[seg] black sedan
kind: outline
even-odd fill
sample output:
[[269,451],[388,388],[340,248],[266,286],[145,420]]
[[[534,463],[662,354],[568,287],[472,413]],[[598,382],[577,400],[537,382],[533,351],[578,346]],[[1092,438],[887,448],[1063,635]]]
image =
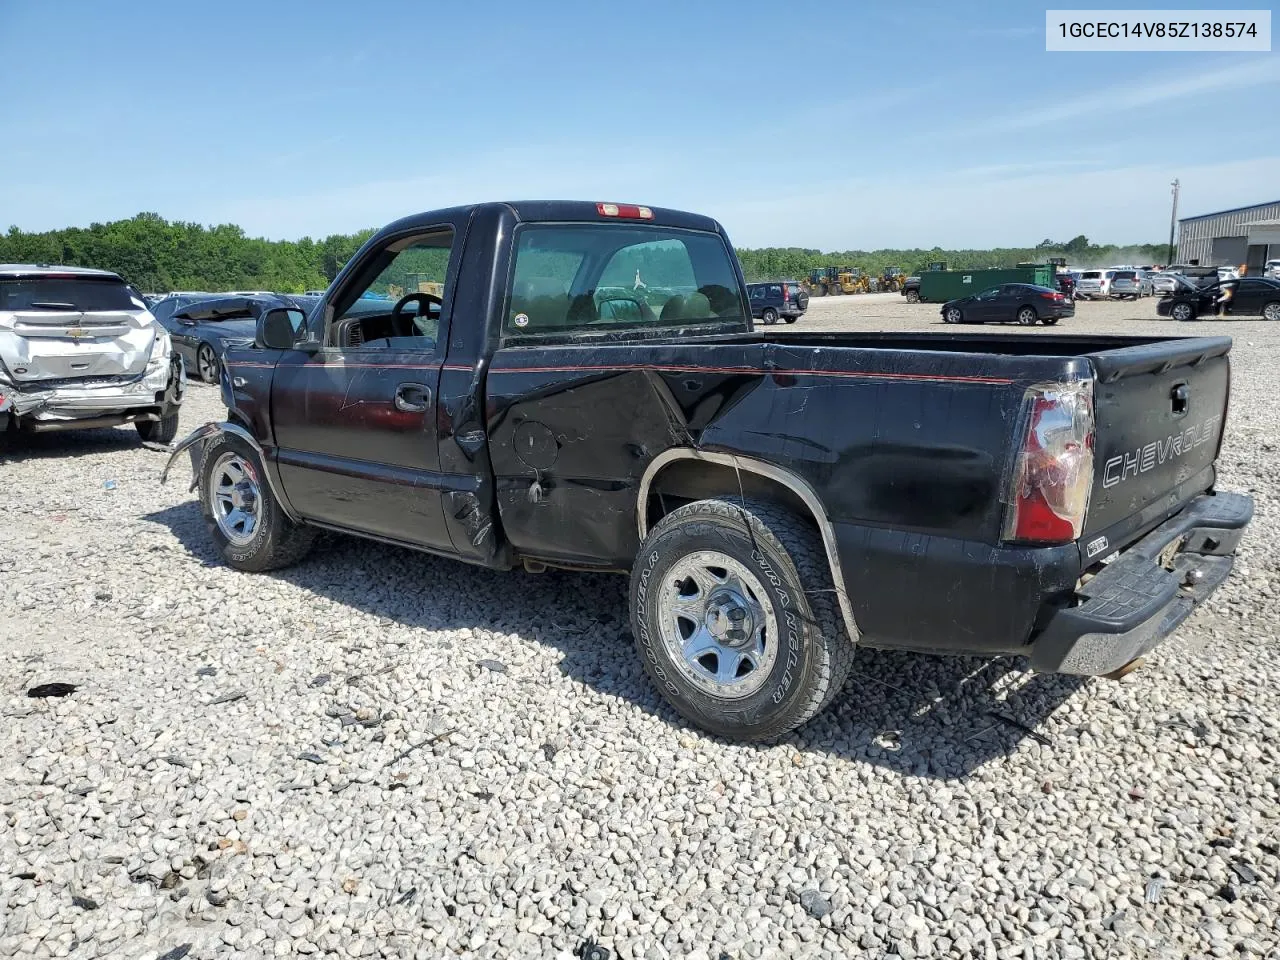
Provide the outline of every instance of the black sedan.
[[1061,292],[1042,286],[1020,283],[1008,283],[970,296],[946,302],[940,310],[943,321],[950,324],[1000,322],[1031,326],[1038,322],[1048,325],[1056,324],[1061,318],[1074,316],[1074,303]]
[[289,307],[309,311],[316,299],[302,296],[271,295],[267,296],[227,296],[198,300],[179,309],[161,322],[170,333],[174,348],[184,359],[188,370],[194,371],[200,379],[208,383],[217,383],[221,374],[221,359],[227,348],[251,346],[255,340],[257,320],[261,314],[274,307]]
[[1227,316],[1260,316],[1270,320],[1280,321],[1280,281],[1262,277],[1246,277],[1213,282],[1200,286],[1188,278],[1177,276],[1173,291],[1161,298],[1157,305],[1157,314],[1181,321],[1190,321],[1202,316],[1214,316],[1217,311],[1217,302],[1225,291],[1231,291],[1231,296],[1224,306],[1223,313]]

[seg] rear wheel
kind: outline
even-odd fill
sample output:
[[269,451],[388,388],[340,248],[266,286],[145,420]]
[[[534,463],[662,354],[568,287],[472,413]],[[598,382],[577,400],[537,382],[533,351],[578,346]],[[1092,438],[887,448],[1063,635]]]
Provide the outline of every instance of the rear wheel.
[[215,384],[219,382],[220,374],[220,362],[212,347],[207,344],[202,344],[197,351],[197,374],[204,383]]
[[663,697],[687,720],[715,734],[738,740],[775,740],[807,721],[831,702],[847,679],[855,648],[843,627],[822,542],[812,525],[771,502],[710,499],[684,505],[662,519],[645,539],[632,572],[630,598],[633,634],[645,669]]
[[776,310],[772,308],[766,308],[762,314],[762,321],[766,324],[773,324],[777,322],[778,314]]
[[1190,321],[1195,319],[1196,313],[1194,309],[1190,304],[1184,302],[1180,302],[1173,305],[1170,312],[1171,317],[1175,320],[1180,321]]
[[1018,310],[1016,317],[1018,324],[1025,326],[1032,326],[1037,323],[1038,317],[1035,310],[1027,305]]
[[202,458],[199,490],[202,511],[218,551],[228,565],[239,570],[260,572],[291,565],[306,555],[316,533],[312,528],[295,524],[285,515],[265,479],[264,468],[252,447],[239,437],[223,435],[211,441]]
[[135,428],[142,441],[168,444],[172,442],[178,430],[179,414],[175,412],[157,421],[135,421]]
[[1273,302],[1265,305],[1261,314],[1265,319],[1273,321],[1280,321],[1280,302]]
[[944,314],[944,323],[957,324],[964,322],[963,315],[963,311],[957,307],[949,307]]

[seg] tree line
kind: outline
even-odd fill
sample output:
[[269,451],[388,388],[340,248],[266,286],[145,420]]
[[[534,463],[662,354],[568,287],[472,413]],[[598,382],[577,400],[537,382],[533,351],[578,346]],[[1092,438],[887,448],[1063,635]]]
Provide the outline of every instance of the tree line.
[[[277,241],[248,237],[239,226],[228,224],[212,226],[167,220],[154,213],[142,213],[130,219],[41,232],[26,232],[12,226],[0,239],[0,262],[63,264],[107,269],[118,273],[143,291],[263,289],[294,293],[326,287],[342,267],[374,231]],[[1034,246],[981,250],[907,249],[851,250],[832,252],[803,248],[749,248],[737,250],[747,281],[805,278],[814,267],[856,266],[875,276],[893,266],[913,274],[939,259],[958,269],[1009,266],[1019,262],[1043,262],[1050,256],[1065,256],[1075,266],[1097,266],[1120,262],[1163,263],[1165,244],[1095,245],[1082,235],[1064,243],[1047,239]]]
[[887,249],[832,252],[801,248],[780,248],[738,249],[738,255],[748,281],[804,279],[812,269],[829,266],[858,267],[873,276],[882,276],[887,268],[898,268],[909,274],[920,273],[932,262],[945,261],[950,269],[977,269],[1007,267],[1026,262],[1046,263],[1050,257],[1065,257],[1072,266],[1091,267],[1125,263],[1144,264],[1164,264],[1167,256],[1167,245],[1163,243],[1134,245],[1094,244],[1084,235],[1062,242],[1047,239],[1034,246],[987,249]]

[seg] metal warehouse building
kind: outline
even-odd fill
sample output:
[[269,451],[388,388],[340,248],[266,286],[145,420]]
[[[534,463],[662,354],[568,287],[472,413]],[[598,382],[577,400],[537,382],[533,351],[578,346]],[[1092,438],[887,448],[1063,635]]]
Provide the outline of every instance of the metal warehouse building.
[[1247,264],[1249,274],[1260,274],[1267,260],[1280,258],[1280,201],[1276,201],[1186,218],[1179,220],[1178,248],[1178,263],[1198,262],[1202,265],[1220,266]]

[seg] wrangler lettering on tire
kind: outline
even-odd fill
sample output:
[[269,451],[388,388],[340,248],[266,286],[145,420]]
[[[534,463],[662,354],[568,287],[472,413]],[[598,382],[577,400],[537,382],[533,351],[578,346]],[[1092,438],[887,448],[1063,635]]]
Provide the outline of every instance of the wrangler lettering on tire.
[[819,535],[812,525],[776,504],[755,500],[710,499],[687,504],[663,518],[647,536],[632,574],[631,607],[633,634],[645,669],[664,698],[686,719],[716,734],[742,740],[773,740],[786,734],[822,710],[842,688],[850,667],[855,646],[845,631],[834,596],[828,562]]

